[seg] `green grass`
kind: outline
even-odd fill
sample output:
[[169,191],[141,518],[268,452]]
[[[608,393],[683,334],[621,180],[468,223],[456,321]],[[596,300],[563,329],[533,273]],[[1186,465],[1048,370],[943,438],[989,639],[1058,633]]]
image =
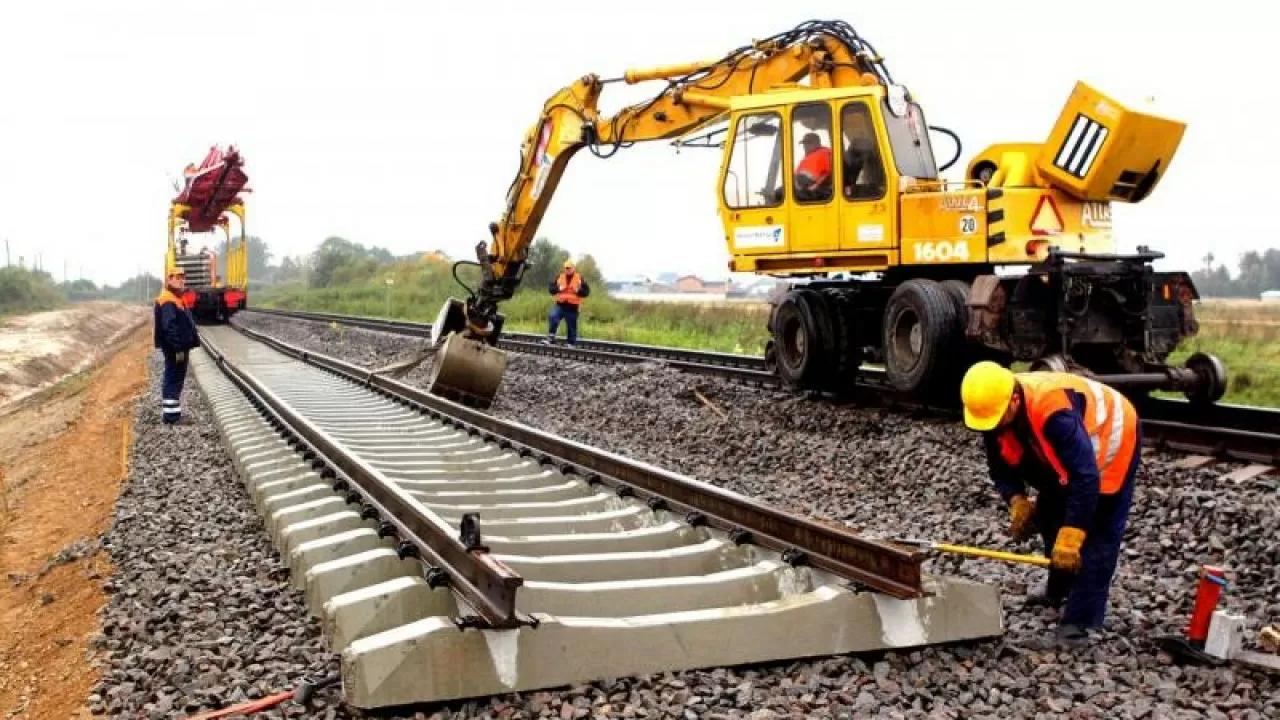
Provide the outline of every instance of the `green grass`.
[[[765,328],[768,309],[764,303],[728,302],[657,302],[620,300],[597,290],[582,306],[578,332],[585,338],[762,355],[767,335]],[[1201,324],[1200,335],[1175,352],[1169,360],[1178,366],[1194,351],[1217,355],[1225,364],[1231,381],[1222,402],[1280,407],[1280,306],[1257,301],[1204,301],[1196,311]],[[379,281],[336,288],[309,289],[299,285],[279,286],[261,291],[255,302],[263,306],[387,317],[386,288]],[[390,317],[431,323],[448,294],[459,296],[460,289],[445,282],[425,283],[407,271],[392,289]],[[525,288],[502,306],[508,330],[544,333],[551,298],[537,289]]]
[[1203,352],[1215,355],[1226,365],[1229,380],[1227,392],[1222,401],[1228,403],[1280,407],[1280,303],[1242,300],[1209,300],[1202,303],[1197,310],[1201,330],[1197,337],[1186,343],[1171,355],[1170,362],[1180,365],[1192,352]]

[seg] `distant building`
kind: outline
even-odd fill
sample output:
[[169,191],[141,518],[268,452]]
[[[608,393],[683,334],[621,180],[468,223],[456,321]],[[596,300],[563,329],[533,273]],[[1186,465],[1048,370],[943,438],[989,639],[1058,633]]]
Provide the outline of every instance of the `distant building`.
[[649,293],[653,291],[653,283],[649,277],[641,275],[626,277],[606,281],[606,286],[609,292],[613,293],[630,294],[634,294]]
[[663,272],[657,276],[657,282],[666,285],[674,285],[680,277],[676,272]]
[[678,292],[704,292],[705,284],[703,280],[695,275],[687,275],[676,278],[674,282],[674,286]]
[[1261,299],[1264,301],[1269,301],[1273,302],[1280,301],[1280,290],[1269,290],[1261,293]]
[[744,282],[732,283],[726,295],[729,297],[744,297],[763,298],[768,297],[773,290],[780,282],[772,277],[763,277],[750,282]]

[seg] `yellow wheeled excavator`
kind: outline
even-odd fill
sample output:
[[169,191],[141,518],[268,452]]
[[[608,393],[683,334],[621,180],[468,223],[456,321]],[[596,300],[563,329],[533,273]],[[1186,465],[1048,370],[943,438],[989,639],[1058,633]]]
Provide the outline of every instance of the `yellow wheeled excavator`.
[[[1086,373],[1131,390],[1173,389],[1199,402],[1216,402],[1226,389],[1226,371],[1215,357],[1196,353],[1180,368],[1165,363],[1182,339],[1197,333],[1193,303],[1199,296],[1187,272],[1155,272],[1160,253],[1139,246],[1137,254],[1117,255],[1111,227],[1111,202],[1137,203],[1149,196],[1167,170],[1186,125],[1123,105],[1082,82],[1076,84],[1045,142],[995,144],[972,158],[962,179],[945,181],[940,175],[961,157],[960,139],[944,128],[928,126],[922,108],[905,87],[894,82],[876,50],[843,21],[814,21],[738,48],[715,60],[627,71],[615,79],[586,75],[552,95],[524,139],[519,170],[508,190],[505,211],[475,252],[482,279],[464,300],[449,298],[432,327],[431,350],[437,356],[429,391],[482,407],[490,405],[505,372],[505,354],[495,347],[504,326],[498,303],[512,297],[526,268],[527,251],[568,161],[582,148],[604,158],[635,142],[667,140],[682,146],[722,148],[717,195],[732,270],[790,279],[772,303],[766,359],[790,387],[837,392],[850,388],[863,363],[881,363],[894,389],[908,396],[955,401],[963,371],[978,358]],[[662,91],[607,118],[596,107],[606,84],[662,81]],[[952,137],[956,155],[939,169],[931,143],[931,129]]]

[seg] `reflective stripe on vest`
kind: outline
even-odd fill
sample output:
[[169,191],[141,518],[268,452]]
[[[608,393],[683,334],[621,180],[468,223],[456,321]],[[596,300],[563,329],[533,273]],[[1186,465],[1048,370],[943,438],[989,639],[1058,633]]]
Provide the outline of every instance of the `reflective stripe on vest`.
[[[1044,427],[1051,415],[1060,410],[1075,411],[1066,390],[1074,390],[1086,398],[1082,422],[1092,445],[1100,476],[1101,492],[1108,495],[1117,492],[1122,486],[1136,448],[1137,414],[1131,403],[1116,390],[1085,377],[1069,373],[1034,372],[1015,375],[1023,389],[1025,409],[1036,442],[1035,453],[1048,463],[1058,475],[1060,484],[1067,485],[1068,475],[1044,435]],[[1001,454],[1008,463],[1015,466],[1021,462],[1023,449],[1012,433],[1006,432],[1000,438]]]
[[559,292],[554,296],[557,303],[568,303],[576,305],[581,304],[581,299],[576,293],[579,289],[581,285],[581,275],[576,272],[571,280],[567,280],[565,274],[562,273],[557,280],[557,285]]

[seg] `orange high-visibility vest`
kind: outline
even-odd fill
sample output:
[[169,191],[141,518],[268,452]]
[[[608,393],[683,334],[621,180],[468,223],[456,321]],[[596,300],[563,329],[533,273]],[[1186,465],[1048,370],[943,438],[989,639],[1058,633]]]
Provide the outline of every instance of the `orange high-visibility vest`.
[[[1138,417],[1136,411],[1128,399],[1111,387],[1082,376],[1069,373],[1034,372],[1015,374],[1023,390],[1025,409],[1036,445],[1034,449],[1055,471],[1062,486],[1068,483],[1068,475],[1044,435],[1044,428],[1051,415],[1060,410],[1074,411],[1074,406],[1066,391],[1073,390],[1084,396],[1083,425],[1092,444],[1100,476],[1100,493],[1113,494],[1121,488],[1135,452],[1140,451],[1136,448]],[[1001,455],[1010,466],[1017,466],[1022,458],[1023,448],[1011,431],[1005,431],[1000,438]]]
[[832,154],[830,148],[820,147],[803,157],[796,170],[797,174],[806,173],[812,177],[815,184],[820,182],[830,175]]
[[168,287],[164,287],[155,299],[156,306],[161,306],[167,303],[172,303],[183,309],[187,307],[183,299],[170,291]]
[[581,304],[581,298],[576,294],[581,285],[581,273],[574,273],[572,280],[567,279],[563,271],[558,278],[557,285],[559,292],[554,296],[556,303],[568,303],[576,305]]

